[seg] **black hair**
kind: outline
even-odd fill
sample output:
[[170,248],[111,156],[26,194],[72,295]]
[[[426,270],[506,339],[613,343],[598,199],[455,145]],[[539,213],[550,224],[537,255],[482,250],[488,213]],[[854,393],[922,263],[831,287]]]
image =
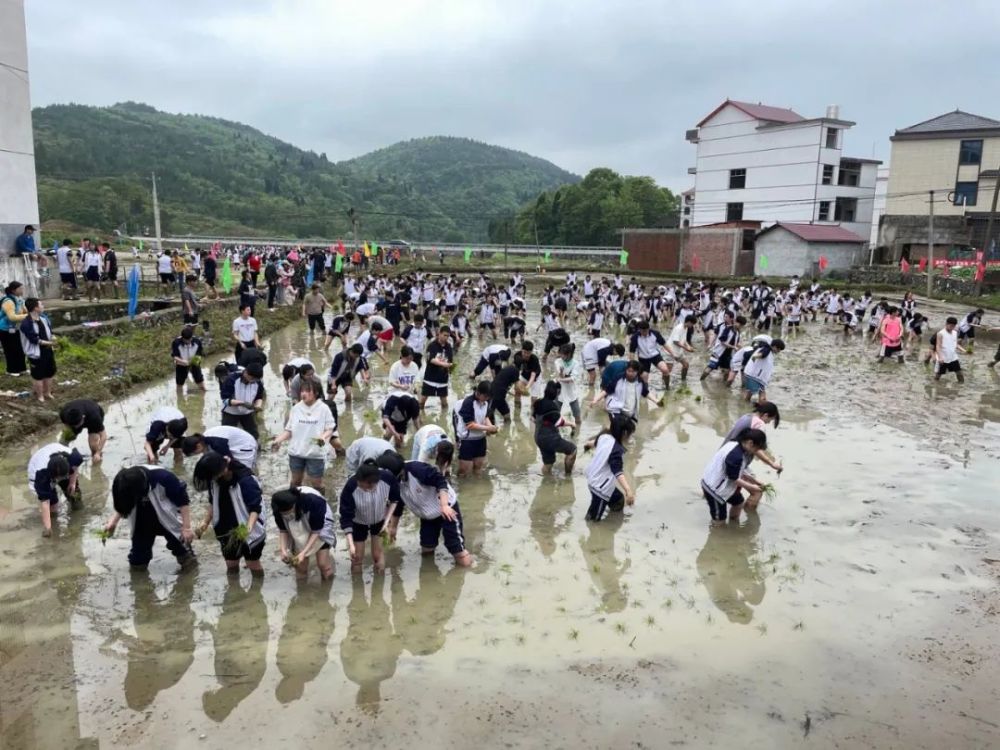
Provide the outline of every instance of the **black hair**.
[[488,380],[482,380],[476,385],[475,393],[479,395],[491,396],[492,394],[493,386],[492,381]]
[[612,345],[612,349],[616,356],[625,356],[626,349],[624,345],[620,343],[616,343]]
[[377,481],[380,475],[380,470],[378,466],[374,464],[364,463],[357,470],[354,476],[355,480],[359,482],[372,482]]
[[758,429],[749,428],[742,431],[736,438],[736,442],[741,443],[748,440],[752,442],[757,449],[767,449],[767,439],[765,433]]
[[307,377],[302,379],[300,391],[300,395],[308,391],[313,393],[318,401],[323,399],[323,385],[318,379],[311,377]]
[[184,437],[181,444],[182,453],[186,456],[190,456],[194,454],[198,447],[204,443],[204,436],[200,433],[194,433],[194,434]]
[[383,454],[378,457],[375,464],[380,468],[387,470],[395,476],[399,476],[405,469],[405,463],[403,459],[399,454],[392,450],[386,450]]
[[84,413],[80,408],[74,407],[67,407],[62,414],[62,420],[65,425],[75,428],[80,426],[80,425],[84,420]]
[[47,471],[51,480],[57,481],[67,478],[71,472],[71,468],[68,461],[67,454],[63,453],[56,453],[49,458],[47,465]]
[[299,520],[302,515],[297,502],[301,496],[301,490],[297,487],[278,491],[272,495],[271,502],[272,509],[275,514],[280,513],[284,513],[294,508],[295,510],[295,519]]
[[772,350],[783,351],[785,350],[786,346],[785,342],[779,338],[774,338],[771,343],[770,346]]
[[741,324],[739,325],[744,325],[748,322],[747,321],[746,317],[742,315],[737,315],[735,319],[736,323]]
[[560,346],[559,351],[560,355],[567,358],[572,358],[575,352],[575,344],[571,342]]
[[636,422],[631,416],[620,414],[611,416],[610,426],[600,434],[610,434],[619,444],[624,444],[625,440],[635,432],[636,426]]
[[287,364],[282,367],[282,378],[286,381],[290,381],[294,376],[297,372],[297,369],[294,365]]
[[254,361],[247,364],[244,369],[244,372],[251,377],[258,379],[262,378],[264,373],[262,363]]
[[776,429],[780,424],[780,415],[778,407],[773,402],[765,401],[765,402],[755,404],[753,410],[762,416],[771,416]]
[[25,299],[25,310],[30,313],[34,310],[39,307],[40,303],[40,299],[33,297]]
[[227,462],[225,457],[213,451],[207,451],[199,460],[194,468],[193,475],[193,484],[196,490],[200,492],[204,492],[208,491],[211,485],[227,468]]
[[442,439],[436,446],[435,452],[436,458],[436,463],[439,465],[449,464],[453,461],[455,445],[447,439]]
[[356,343],[349,348],[349,352],[360,356],[363,352],[363,345]]
[[630,369],[640,373],[642,369],[641,363],[638,360],[632,359],[634,360],[629,360],[627,364],[626,369]]
[[214,369],[214,373],[217,379],[222,379],[226,378],[230,375],[230,371],[225,360],[217,364]]
[[180,337],[186,340],[192,339],[194,332],[192,326],[186,326],[181,330]]
[[19,288],[23,286],[22,282],[16,280],[9,283],[5,289],[5,294],[11,295]]
[[166,425],[166,430],[169,436],[175,439],[183,436],[188,427],[188,423],[187,418],[183,417],[178,419],[170,420]]
[[413,356],[414,353],[412,348],[408,345],[404,345],[400,351],[400,358],[404,358],[409,356]]
[[556,400],[561,392],[561,385],[558,381],[550,380],[545,385],[543,396],[545,399]]
[[122,516],[130,515],[137,504],[142,501],[149,489],[149,479],[147,471],[141,467],[130,467],[121,469],[114,478],[112,485],[112,500],[115,511]]
[[532,352],[534,348],[533,341],[527,340],[522,342],[521,348],[523,352],[524,351]]
[[953,316],[949,316],[946,320],[946,324],[958,325],[958,321],[957,318]]

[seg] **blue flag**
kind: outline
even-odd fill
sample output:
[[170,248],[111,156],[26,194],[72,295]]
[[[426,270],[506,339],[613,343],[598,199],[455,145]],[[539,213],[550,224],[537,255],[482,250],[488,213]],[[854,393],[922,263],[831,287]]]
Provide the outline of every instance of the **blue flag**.
[[315,268],[312,262],[309,262],[308,269],[306,279],[306,286],[311,286],[314,281]]
[[127,282],[127,289],[129,301],[128,308],[128,316],[133,320],[137,312],[140,287],[140,269],[138,264],[134,264],[129,274]]

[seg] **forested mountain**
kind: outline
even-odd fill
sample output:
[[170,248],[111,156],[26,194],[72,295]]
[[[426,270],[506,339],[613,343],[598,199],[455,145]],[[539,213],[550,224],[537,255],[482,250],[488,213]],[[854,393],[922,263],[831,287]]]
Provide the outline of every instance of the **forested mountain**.
[[618,230],[625,227],[636,228],[676,227],[678,223],[679,199],[667,188],[658,186],[652,178],[623,176],[607,168],[592,169],[581,182],[543,192],[516,213],[490,222],[489,231],[491,241],[518,244],[595,245],[617,245],[620,241]]
[[580,179],[550,163],[519,152],[457,138],[427,138],[402,143],[350,161],[333,163],[323,154],[303,150],[242,124],[210,117],[164,113],[146,105],[128,102],[108,107],[54,105],[33,111],[42,221],[62,221],[107,231],[126,223],[130,233],[153,225],[150,174],[156,171],[163,234],[206,233],[307,237],[347,237],[351,228],[346,209],[354,206],[361,216],[361,234],[366,237],[460,241],[486,239],[490,218],[513,211],[540,191]]

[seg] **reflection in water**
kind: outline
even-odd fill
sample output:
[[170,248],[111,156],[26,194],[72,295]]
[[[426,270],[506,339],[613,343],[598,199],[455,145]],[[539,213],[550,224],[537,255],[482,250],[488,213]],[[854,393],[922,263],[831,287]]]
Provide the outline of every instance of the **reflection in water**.
[[208,717],[218,722],[225,720],[238,704],[253,692],[262,679],[266,669],[266,660],[269,635],[267,609],[261,593],[262,582],[255,577],[246,591],[237,581],[232,579],[227,587],[218,621],[213,632],[216,677],[220,687],[203,695],[203,708]]
[[352,597],[348,609],[348,630],[341,642],[341,663],[346,676],[359,686],[356,700],[357,705],[376,714],[381,698],[380,686],[382,682],[391,678],[395,673],[398,660],[403,648],[402,640],[394,631],[390,618],[390,609],[384,597],[385,576],[376,575],[373,583],[370,604],[366,596],[365,585],[361,576],[354,576]]
[[124,690],[128,706],[136,711],[149,707],[159,692],[178,683],[193,662],[195,617],[191,604],[197,576],[192,573],[179,575],[165,599],[158,599],[155,585],[147,571],[137,571],[132,574],[132,584],[135,600],[134,624],[136,636],[127,640],[128,666],[124,683]]
[[624,514],[620,512],[610,512],[602,522],[591,522],[587,524],[589,535],[580,539],[580,547],[589,573],[602,599],[601,610],[609,613],[620,612],[624,610],[628,602],[627,593],[622,584],[621,579],[632,563],[629,557],[619,563],[614,550],[615,535],[624,522]]
[[748,512],[746,522],[741,526],[734,524],[710,527],[705,545],[697,557],[696,565],[700,580],[705,587],[713,603],[734,623],[749,624],[753,618],[754,608],[762,602],[766,591],[762,566],[756,556],[759,551],[757,536],[760,526],[759,515],[755,512]]
[[286,612],[276,654],[276,664],[282,677],[275,691],[276,698],[285,705],[302,697],[306,683],[316,678],[327,661],[328,644],[334,630],[335,608],[330,601],[330,581],[320,585],[301,583]]
[[412,600],[408,600],[400,577],[394,573],[390,585],[394,625],[397,633],[402,639],[402,644],[412,655],[419,656],[434,654],[443,647],[446,639],[446,628],[454,613],[465,579],[465,570],[449,563],[447,572],[442,573],[432,555],[422,558],[419,575],[419,587]]
[[573,483],[557,477],[542,477],[529,510],[530,527],[532,535],[538,544],[540,550],[546,558],[550,558],[557,548],[556,541],[558,535],[568,529],[573,516],[568,513],[561,523],[557,524],[556,519],[559,514],[570,509],[575,501],[575,491]]

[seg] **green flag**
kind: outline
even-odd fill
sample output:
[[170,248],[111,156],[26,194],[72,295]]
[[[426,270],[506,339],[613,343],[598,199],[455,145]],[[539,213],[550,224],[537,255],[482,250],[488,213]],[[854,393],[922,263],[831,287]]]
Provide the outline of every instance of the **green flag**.
[[143,249],[143,242],[141,238],[138,242],[138,247],[141,252]]
[[472,247],[466,247],[464,254],[464,259],[466,263],[470,262],[473,252]]
[[550,250],[546,250],[544,256],[544,262],[548,263],[549,262],[551,261],[551,252]]
[[343,269],[344,256],[339,252],[335,252],[335,262],[334,269],[336,273],[341,273]]
[[619,265],[625,268],[628,264],[629,252],[623,248],[620,253],[619,260]]
[[221,280],[224,291],[228,294],[232,288],[232,277],[231,262],[229,258],[227,257],[224,264],[221,276]]
[[767,256],[763,254],[759,256],[758,266],[763,270],[768,268],[768,260]]

